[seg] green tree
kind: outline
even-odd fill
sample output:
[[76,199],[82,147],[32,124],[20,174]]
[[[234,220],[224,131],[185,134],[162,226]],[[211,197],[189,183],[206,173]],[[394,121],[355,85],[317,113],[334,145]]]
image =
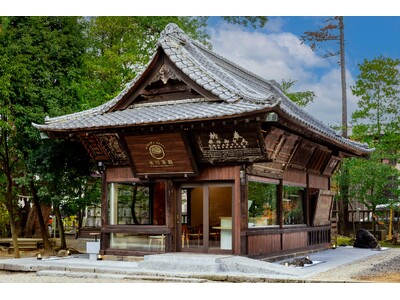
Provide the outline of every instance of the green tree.
[[[85,50],[85,40],[83,34],[84,23],[82,18],[74,17],[0,17],[0,72],[1,106],[2,131],[1,136],[3,144],[2,168],[5,169],[7,190],[6,195],[7,203],[13,200],[16,186],[15,181],[18,177],[25,176],[25,182],[31,191],[38,214],[40,227],[46,250],[51,248],[47,238],[47,230],[41,213],[39,199],[34,181],[35,175],[25,164],[42,144],[38,131],[32,127],[31,122],[41,123],[47,115],[54,116],[74,111],[78,108],[77,101],[77,84],[80,80],[82,57]],[[8,206],[11,223],[14,217]],[[15,238],[17,233],[11,229]],[[18,163],[18,170],[14,167]]]
[[[347,166],[349,170],[348,174],[349,190],[349,197],[358,201],[364,204],[371,210],[374,216],[376,213],[376,206],[380,204],[389,204],[392,202],[397,200],[400,194],[400,191],[397,184],[393,185],[393,180],[399,178],[400,172],[394,167],[388,164],[382,163],[379,158],[374,157],[368,160],[354,158],[347,160]],[[375,219],[374,217],[372,230],[375,230]]]
[[[67,248],[62,219],[62,210],[74,214],[79,214],[79,210],[84,206],[88,206],[99,202],[99,185],[94,185],[98,178],[91,177],[92,172],[89,157],[85,149],[81,143],[77,142],[47,140],[42,147],[38,148],[32,156],[33,160],[28,162],[29,169],[33,171],[36,176],[35,185],[38,187],[37,194],[40,198],[42,203],[46,203],[52,206],[58,222],[57,223],[60,235],[61,249]],[[94,193],[95,197],[91,197]]]
[[365,60],[359,67],[360,72],[358,76],[355,85],[351,87],[352,93],[359,97],[358,104],[358,109],[353,113],[352,118],[353,122],[359,124],[354,127],[354,133],[358,136],[366,137],[367,135],[374,140],[379,141],[384,132],[392,131],[398,128],[400,109],[399,93],[400,91],[400,74],[399,70],[400,64],[400,60],[380,56],[371,60]]
[[308,90],[295,92],[291,91],[296,82],[292,80],[288,79],[290,80],[282,80],[281,85],[282,90],[287,97],[299,106],[301,107],[305,107],[309,104],[313,102],[316,96],[314,92]]

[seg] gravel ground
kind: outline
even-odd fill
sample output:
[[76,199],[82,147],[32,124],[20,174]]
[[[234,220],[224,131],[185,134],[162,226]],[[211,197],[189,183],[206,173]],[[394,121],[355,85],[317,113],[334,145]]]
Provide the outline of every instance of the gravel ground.
[[370,257],[360,260],[358,260],[350,264],[344,265],[319,274],[313,277],[312,279],[332,281],[361,281],[384,282],[400,282],[400,248],[390,248]]

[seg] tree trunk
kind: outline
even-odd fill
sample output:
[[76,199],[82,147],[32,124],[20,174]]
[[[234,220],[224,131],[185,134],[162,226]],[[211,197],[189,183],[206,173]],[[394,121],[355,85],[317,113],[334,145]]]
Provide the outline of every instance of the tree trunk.
[[[13,196],[12,192],[13,188],[13,182],[12,169],[10,163],[10,158],[8,145],[7,141],[8,137],[7,131],[0,132],[2,138],[4,142],[4,163],[3,167],[7,182],[7,186],[5,196],[5,204],[9,214],[10,222],[10,228],[13,242],[14,250],[14,258],[20,258],[20,255],[18,241],[18,234],[16,228],[14,212],[13,201]],[[7,117],[3,117],[6,122],[7,122]]]
[[[341,78],[342,100],[342,136],[346,139],[348,136],[347,113],[347,104],[346,81],[345,53],[344,44],[344,28],[343,15],[339,19],[340,41],[340,60]],[[340,188],[341,190],[341,196],[339,200],[339,226],[339,230],[342,235],[348,235],[348,183],[346,182]],[[348,170],[342,169],[343,172],[348,172]],[[347,181],[348,176],[345,176],[345,181]]]
[[139,225],[139,222],[136,216],[135,208],[137,199],[137,190],[138,188],[135,184],[132,197],[131,208],[131,212],[133,220],[133,222],[135,225]]
[[346,82],[346,72],[345,59],[344,38],[344,26],[343,17],[342,15],[339,19],[340,41],[340,59],[341,77],[342,99],[342,136],[346,139],[348,135],[347,114],[347,103]]
[[66,249],[67,247],[66,243],[64,227],[63,224],[60,210],[58,205],[54,207],[54,208],[57,220],[57,225],[59,232],[61,246],[59,247],[62,249]]
[[47,225],[44,220],[40,204],[39,198],[37,194],[36,188],[32,179],[31,178],[30,185],[31,191],[33,198],[33,202],[37,212],[38,220],[41,234],[45,251],[50,251],[53,249],[52,248],[49,242],[48,235]]
[[15,224],[14,211],[12,205],[12,196],[11,199],[7,199],[8,203],[11,204],[9,208],[7,204],[7,206],[10,219],[10,226],[13,243],[14,251],[14,258],[20,258],[20,254],[18,242],[18,235]]

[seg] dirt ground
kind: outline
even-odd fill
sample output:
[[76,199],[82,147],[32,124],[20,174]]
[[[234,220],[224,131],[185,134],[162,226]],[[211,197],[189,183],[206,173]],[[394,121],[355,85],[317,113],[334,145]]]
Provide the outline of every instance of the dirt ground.
[[394,273],[392,274],[387,274],[379,276],[374,276],[366,277],[368,276],[357,277],[356,279],[358,280],[371,282],[384,283],[400,283],[400,273]]
[[[66,238],[66,243],[68,248],[71,249],[75,250],[82,253],[85,253],[86,249],[86,243],[87,241],[91,241],[93,239],[84,239],[80,238],[76,240],[74,236],[67,235]],[[39,250],[31,251],[20,251],[20,256],[21,258],[26,257],[35,257],[38,253],[45,254],[43,249],[37,249]],[[14,253],[10,252],[9,254],[7,250],[4,250],[0,251],[0,258],[14,258]],[[53,249],[57,249],[57,247],[60,247],[60,239],[56,239],[56,245]],[[49,255],[53,255],[55,253],[49,253]]]

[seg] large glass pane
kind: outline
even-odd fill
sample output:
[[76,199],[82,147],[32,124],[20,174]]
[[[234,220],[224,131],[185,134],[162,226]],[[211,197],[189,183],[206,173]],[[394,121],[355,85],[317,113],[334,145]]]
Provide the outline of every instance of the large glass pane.
[[249,228],[254,227],[260,227],[276,225],[278,224],[277,213],[277,185],[273,184],[257,182],[253,181],[249,181],[248,186],[248,216]]
[[303,209],[304,189],[299,187],[283,186],[283,225],[298,224],[305,224]]
[[228,250],[232,250],[232,187],[208,187],[209,199],[209,244],[209,248]]
[[122,249],[140,251],[152,251],[165,252],[165,243],[166,235],[139,235],[119,233],[112,233],[110,241],[110,247],[114,249]]
[[158,182],[151,185],[146,185],[135,183],[110,183],[108,186],[109,220],[108,225],[165,225],[165,182]]
[[203,247],[203,188],[182,188],[182,211],[186,210],[186,215],[181,216],[183,217],[182,230],[182,249],[187,248],[199,248]]

